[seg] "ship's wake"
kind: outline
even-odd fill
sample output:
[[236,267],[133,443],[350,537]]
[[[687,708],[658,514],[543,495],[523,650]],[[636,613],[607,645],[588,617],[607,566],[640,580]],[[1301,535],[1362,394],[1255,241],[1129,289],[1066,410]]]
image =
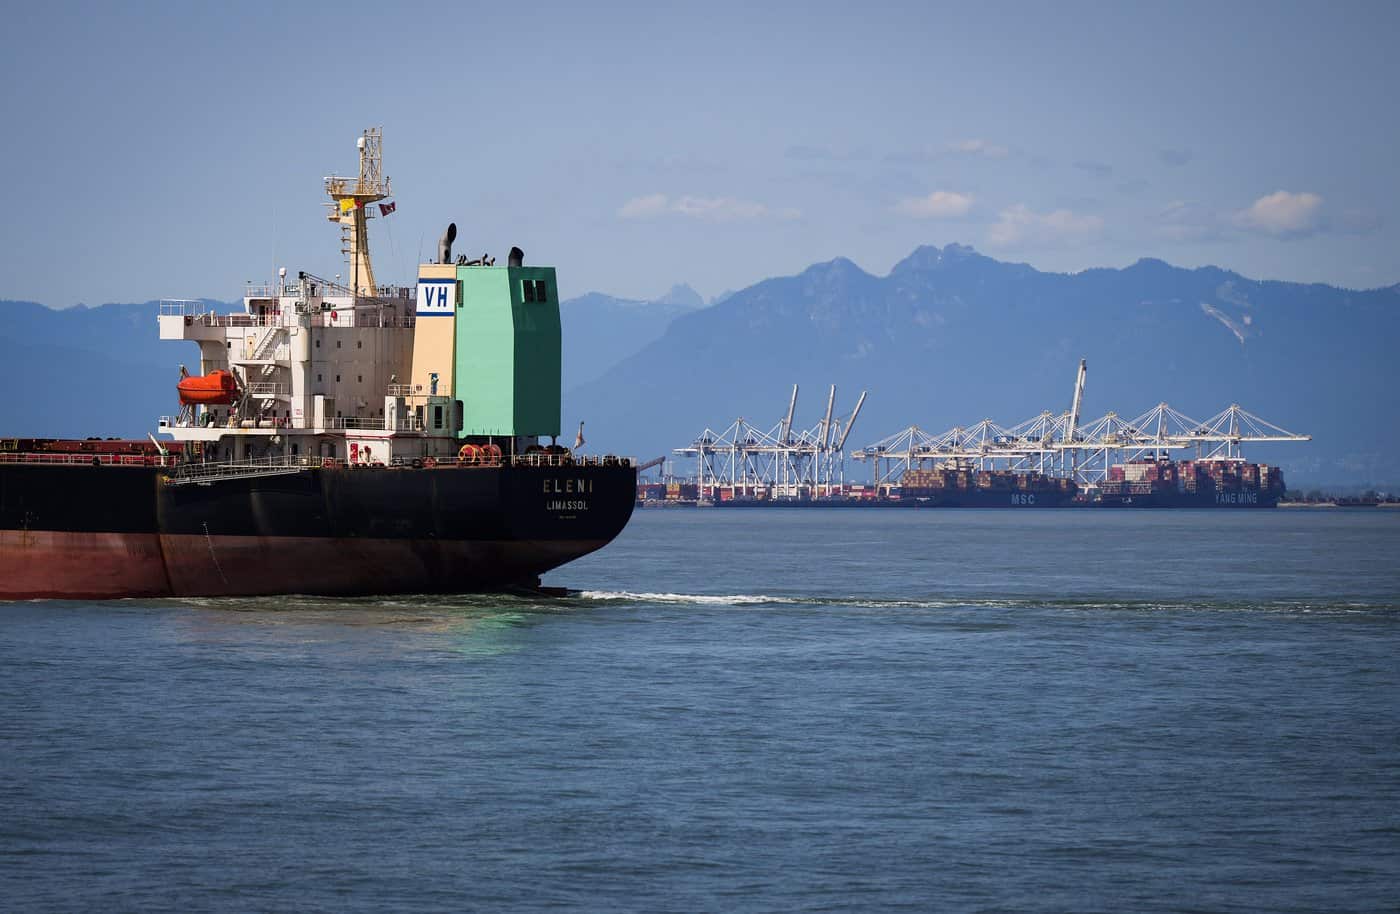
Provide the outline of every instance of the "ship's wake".
[[935,609],[1035,610],[1158,612],[1260,611],[1282,613],[1353,613],[1400,612],[1400,604],[1345,600],[1279,600],[1237,601],[1204,599],[1156,600],[1096,597],[1048,599],[1025,596],[1004,597],[956,596],[921,599],[818,595],[714,594],[585,590],[570,593],[569,597],[585,601],[641,605],[686,605],[742,608],[752,606],[833,607],[876,610]]

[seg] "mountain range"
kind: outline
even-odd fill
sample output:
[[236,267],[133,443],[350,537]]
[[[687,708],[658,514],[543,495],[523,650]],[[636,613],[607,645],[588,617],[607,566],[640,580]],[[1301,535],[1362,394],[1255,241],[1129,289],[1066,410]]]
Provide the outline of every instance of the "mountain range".
[[[1059,274],[992,259],[964,246],[920,247],[880,277],[843,258],[814,265],[795,276],[775,277],[706,303],[685,285],[651,302],[592,293],[563,302],[566,440],[582,419],[590,448],[654,457],[690,442],[707,426],[720,431],[740,415],[764,429],[782,418],[793,383],[801,384],[797,426],[813,425],[824,411],[828,384],[838,385],[837,413],[848,413],[861,389],[870,391],[847,451],[916,425],[931,433],[991,417],[1006,427],[1044,411],[1066,411],[1079,358],[1087,358],[1090,369],[1083,414],[1089,420],[1111,410],[1130,418],[1164,401],[1201,420],[1234,403],[1286,429],[1315,436],[1309,444],[1257,445],[1246,455],[1283,466],[1292,485],[1400,485],[1400,426],[1388,420],[1400,405],[1392,351],[1400,330],[1400,286],[1358,292],[1325,285],[1253,280],[1214,266],[1188,270],[1147,258],[1128,267]],[[198,359],[195,346],[157,341],[154,302],[52,310],[33,302],[0,302],[0,429],[7,435],[140,435],[154,427],[154,416],[170,411],[177,363]],[[848,473],[858,479],[866,472],[853,462]]]
[[649,456],[689,443],[707,426],[720,431],[740,415],[764,429],[782,418],[793,383],[800,383],[799,425],[815,424],[824,408],[828,384],[838,385],[838,412],[848,412],[861,389],[871,391],[851,438],[860,447],[914,425],[934,433],[990,417],[1007,427],[1044,411],[1067,411],[1079,358],[1089,360],[1084,416],[1091,419],[1112,410],[1131,418],[1164,401],[1200,420],[1236,403],[1278,426],[1315,437],[1309,444],[1257,445],[1246,456],[1283,465],[1292,483],[1392,485],[1400,481],[1400,425],[1386,420],[1400,406],[1393,349],[1400,332],[1400,286],[1359,292],[1325,285],[1252,280],[1218,267],[1184,269],[1148,258],[1122,269],[1094,269],[1072,274],[1049,273],[983,256],[967,246],[919,247],[884,276],[872,275],[845,258],[814,265],[797,275],[763,280],[715,305],[675,318],[661,337],[565,395],[567,415],[588,421],[589,441]]

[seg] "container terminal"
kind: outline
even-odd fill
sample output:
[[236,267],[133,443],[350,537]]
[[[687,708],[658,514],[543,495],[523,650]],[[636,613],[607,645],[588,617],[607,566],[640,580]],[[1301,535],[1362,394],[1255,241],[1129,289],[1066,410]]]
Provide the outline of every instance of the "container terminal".
[[[686,446],[675,448],[670,461],[657,458],[642,466],[661,472],[661,480],[640,478],[636,497],[642,506],[691,505],[713,507],[1214,508],[1275,508],[1286,489],[1280,468],[1245,460],[1243,444],[1311,441],[1311,436],[1292,433],[1233,404],[1204,420],[1193,419],[1164,402],[1132,419],[1111,411],[1092,421],[1081,420],[1088,361],[1079,361],[1070,409],[1060,414],[1049,411],[1007,427],[988,419],[933,435],[915,425],[848,453],[847,444],[868,392],[862,392],[849,413],[837,414],[835,386],[829,390],[822,419],[808,430],[793,427],[799,389],[794,385],[784,417],[770,428],[759,427],[740,417],[718,432],[708,427]],[[864,465],[865,482],[847,478],[847,457]]]

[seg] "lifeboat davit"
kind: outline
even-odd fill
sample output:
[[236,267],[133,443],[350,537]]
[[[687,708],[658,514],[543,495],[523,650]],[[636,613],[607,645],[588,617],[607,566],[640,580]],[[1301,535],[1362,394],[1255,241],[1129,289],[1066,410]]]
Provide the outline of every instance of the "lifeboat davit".
[[215,370],[209,374],[201,376],[192,376],[182,379],[177,386],[181,405],[220,404],[232,404],[237,398],[238,393],[237,382],[233,374],[224,370]]

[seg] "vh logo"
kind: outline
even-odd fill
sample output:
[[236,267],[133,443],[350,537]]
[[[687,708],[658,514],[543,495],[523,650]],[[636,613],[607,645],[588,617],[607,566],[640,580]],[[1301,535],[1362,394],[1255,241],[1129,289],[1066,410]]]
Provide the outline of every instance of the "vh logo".
[[416,312],[418,316],[447,316],[452,314],[455,307],[456,289],[456,281],[451,279],[420,279],[418,284]]

